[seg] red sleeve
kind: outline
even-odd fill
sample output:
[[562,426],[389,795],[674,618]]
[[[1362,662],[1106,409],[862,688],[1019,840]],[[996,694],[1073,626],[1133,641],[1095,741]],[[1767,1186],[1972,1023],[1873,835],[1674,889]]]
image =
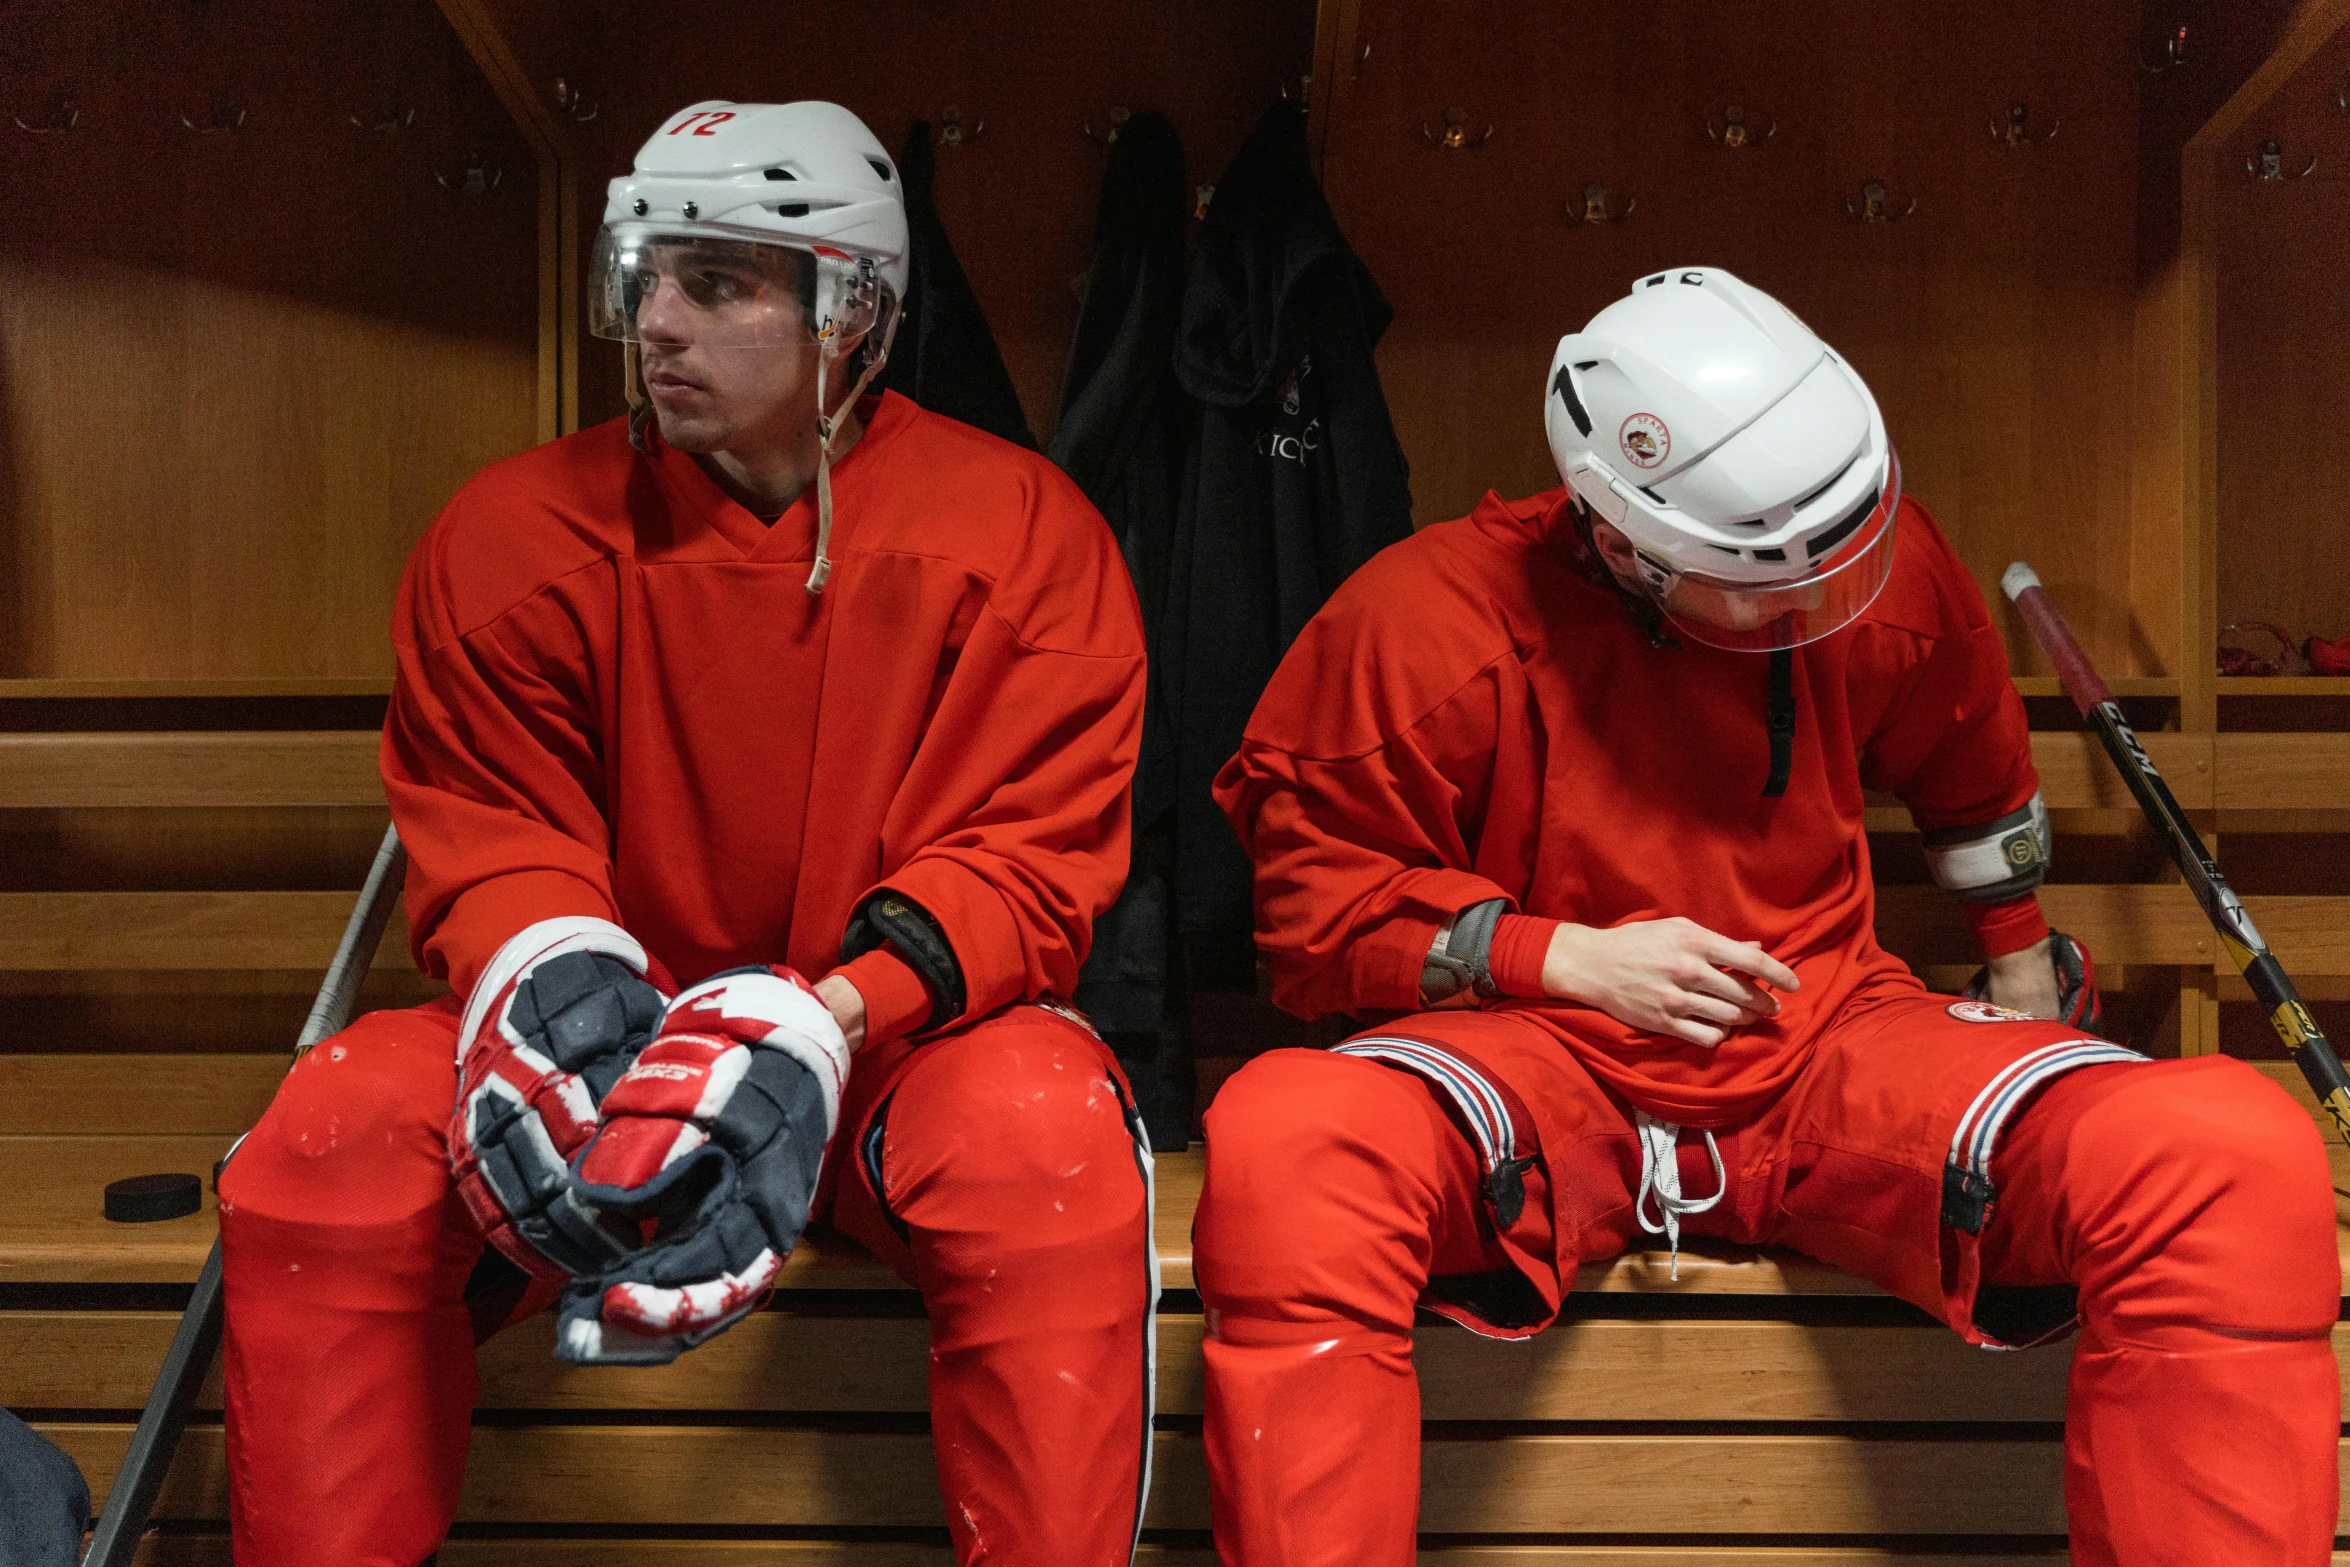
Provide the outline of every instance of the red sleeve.
[[936,920],[955,955],[965,986],[964,1018],[976,1018],[1013,1001],[1073,993],[1095,916],[1113,901],[1125,879],[1131,839],[1130,786],[1139,746],[1145,680],[1141,623],[1132,585],[1107,525],[1056,471],[1040,487],[1031,532],[1011,571],[994,585],[942,689],[883,828],[883,885],[904,894]]
[[[1926,580],[1906,618],[1933,627],[1929,638],[1904,637],[1909,653],[1880,652],[1882,662],[1902,664],[1863,757],[1863,784],[1891,792],[1904,802],[1922,831],[1989,824],[2027,805],[2039,791],[2025,710],[2012,682],[2004,647],[1979,588],[1922,509],[1909,502],[1903,519],[1921,544],[1918,556]],[[1999,904],[1966,904],[1969,917],[1992,955],[2029,946],[2047,933],[2035,894],[2027,893]]]
[[1472,844],[1510,834],[1482,832],[1499,749],[1507,749],[1499,715],[1525,710],[1526,693],[1515,657],[1505,655],[1486,665],[1431,712],[1356,755],[1314,756],[1316,733],[1385,728],[1398,692],[1383,688],[1381,659],[1401,650],[1311,623],[1261,701],[1243,744],[1216,779],[1216,798],[1254,861],[1257,941],[1270,963],[1274,1000],[1298,1016],[1417,1008],[1423,964],[1438,926],[1464,908],[1499,897],[1516,910],[1515,896],[1476,870]]
[[411,556],[394,611],[396,679],[381,750],[381,767],[393,818],[409,855],[406,902],[417,965],[465,995],[498,947],[529,923],[561,915],[587,915],[618,922],[603,810],[603,772],[593,731],[584,626],[600,622],[580,601],[611,590],[608,577],[583,567],[480,626],[465,625],[450,537],[467,499],[462,495]]

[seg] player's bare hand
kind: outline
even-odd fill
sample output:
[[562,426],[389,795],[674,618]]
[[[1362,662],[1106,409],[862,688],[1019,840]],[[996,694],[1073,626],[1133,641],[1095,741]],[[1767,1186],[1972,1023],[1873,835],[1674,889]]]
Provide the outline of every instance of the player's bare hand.
[[817,982],[813,989],[815,995],[823,1002],[841,1028],[852,1056],[864,1047],[866,1032],[866,1009],[863,997],[853,983],[836,972]]
[[1753,942],[1735,942],[1685,918],[1674,917],[1599,929],[1562,922],[1553,936],[1544,961],[1543,982],[1547,995],[1590,1005],[1633,1027],[1710,1048],[1719,1044],[1730,1031],[1779,1012],[1780,1002],[1770,987],[1790,992],[1800,988],[1796,974]]
[[2047,1020],[2062,1017],[2064,1010],[2049,938],[2044,938],[2034,946],[1987,960],[1988,999],[1994,1004]]

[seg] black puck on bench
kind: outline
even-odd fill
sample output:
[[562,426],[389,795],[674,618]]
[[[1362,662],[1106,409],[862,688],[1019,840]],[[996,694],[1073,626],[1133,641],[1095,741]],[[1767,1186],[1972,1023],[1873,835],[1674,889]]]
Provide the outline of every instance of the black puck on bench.
[[113,1222],[140,1223],[173,1219],[197,1213],[202,1205],[200,1178],[191,1174],[165,1173],[130,1177],[109,1183],[104,1190],[104,1218]]

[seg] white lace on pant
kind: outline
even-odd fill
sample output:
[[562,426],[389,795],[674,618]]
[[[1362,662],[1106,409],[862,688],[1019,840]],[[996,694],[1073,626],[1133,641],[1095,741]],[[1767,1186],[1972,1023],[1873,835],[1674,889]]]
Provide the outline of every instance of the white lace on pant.
[[[1642,1147],[1642,1179],[1634,1213],[1645,1232],[1666,1235],[1671,1253],[1671,1278],[1678,1280],[1678,1244],[1681,1216],[1702,1213],[1717,1205],[1727,1191],[1724,1164],[1712,1131],[1702,1133],[1715,1172],[1716,1190],[1711,1196],[1700,1199],[1682,1196],[1676,1151],[1682,1127],[1634,1110],[1635,1120]],[[1651,1222],[1647,1211],[1652,1193],[1662,1222]]]

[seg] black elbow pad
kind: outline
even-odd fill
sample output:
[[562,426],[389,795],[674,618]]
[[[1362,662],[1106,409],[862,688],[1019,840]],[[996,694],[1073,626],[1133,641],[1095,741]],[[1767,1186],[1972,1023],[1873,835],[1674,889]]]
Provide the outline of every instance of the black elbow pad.
[[842,961],[846,963],[885,944],[921,978],[934,1000],[933,1011],[918,1032],[932,1031],[958,1019],[966,1008],[966,991],[959,963],[940,926],[925,910],[900,893],[884,888],[866,899],[849,922],[842,944]]

